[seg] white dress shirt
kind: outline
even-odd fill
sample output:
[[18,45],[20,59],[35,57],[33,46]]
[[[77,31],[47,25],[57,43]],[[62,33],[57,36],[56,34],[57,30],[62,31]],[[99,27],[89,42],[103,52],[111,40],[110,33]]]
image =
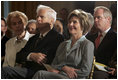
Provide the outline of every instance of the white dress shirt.
[[[102,33],[102,37],[100,39],[100,43],[101,43],[103,39],[106,35],[107,33],[111,28],[112,27],[109,28],[105,31]],[[100,35],[100,33],[97,34]]]

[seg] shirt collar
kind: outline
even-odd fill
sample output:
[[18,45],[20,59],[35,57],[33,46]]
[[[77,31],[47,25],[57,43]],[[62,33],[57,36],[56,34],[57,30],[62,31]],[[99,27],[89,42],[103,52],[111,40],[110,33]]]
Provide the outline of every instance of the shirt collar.
[[40,34],[39,38],[40,37],[42,36],[40,35],[43,35],[44,38],[48,33],[50,30],[48,31],[43,34]]
[[30,36],[30,34],[27,30],[25,36],[23,39],[28,41]]
[[41,36],[42,34],[43,36],[44,38],[48,33],[49,31],[53,29],[53,27],[51,27],[51,29],[43,34],[40,33],[40,37],[39,35],[40,38]]
[[[86,39],[85,35],[81,36],[83,37],[79,37],[81,38],[77,40],[75,44]],[[66,41],[67,42],[71,42],[72,40],[72,38]]]
[[[14,38],[14,45],[18,39],[17,40],[17,36],[15,37]],[[25,36],[21,41],[25,40],[28,41],[27,37],[26,39],[26,34]]]
[[[112,27],[108,28],[107,30],[102,33],[103,38],[111,28]],[[100,35],[100,33],[97,34]]]

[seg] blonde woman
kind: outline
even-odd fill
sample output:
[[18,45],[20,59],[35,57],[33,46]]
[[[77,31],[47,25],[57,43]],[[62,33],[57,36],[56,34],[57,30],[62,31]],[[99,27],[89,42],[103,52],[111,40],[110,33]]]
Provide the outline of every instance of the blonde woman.
[[15,12],[11,12],[8,14],[7,21],[8,27],[13,33],[14,37],[9,40],[8,41],[6,44],[6,52],[5,59],[3,65],[3,67],[8,66],[12,66],[13,67],[17,65],[15,61],[16,59],[16,53],[18,52],[24,47],[28,40],[28,37],[26,40],[27,35],[26,37],[26,30],[25,32],[26,25],[28,21],[28,19],[26,15],[22,12],[18,11],[13,11]]

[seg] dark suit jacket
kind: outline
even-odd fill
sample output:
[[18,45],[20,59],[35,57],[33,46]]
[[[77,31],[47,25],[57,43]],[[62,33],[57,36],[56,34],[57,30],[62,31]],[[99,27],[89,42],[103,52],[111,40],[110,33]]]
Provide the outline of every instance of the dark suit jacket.
[[36,53],[40,52],[43,53],[47,55],[47,62],[45,63],[50,64],[51,64],[51,61],[52,63],[54,57],[55,57],[56,50],[59,44],[64,40],[62,36],[63,35],[61,35],[53,29],[50,31],[49,31],[45,37],[37,43],[37,46],[35,47],[36,42],[39,37],[40,34],[34,35],[36,36],[31,37],[25,46],[21,51],[17,53],[16,58],[16,62],[19,63],[24,63],[25,61],[25,66],[30,69],[35,70],[43,69],[43,66],[42,66],[37,63],[33,61],[27,61],[27,56],[32,52],[38,52]]
[[5,56],[5,46],[6,42],[10,39],[6,36],[4,36],[1,41],[1,57]]
[[[1,43],[1,57],[4,57],[5,56],[5,52],[6,46],[5,48],[6,43],[9,39],[6,35],[2,38]],[[3,60],[1,62],[1,66],[3,64],[4,60],[4,58],[0,60]]]
[[[104,64],[109,66],[109,63],[111,59],[117,48],[117,34],[111,29],[110,29],[102,41],[97,50],[95,48],[95,54],[94,52],[96,59],[96,61]],[[88,38],[88,39],[94,43],[94,46],[95,45],[94,41],[95,42],[96,37],[97,39],[98,34],[94,34],[86,37]]]

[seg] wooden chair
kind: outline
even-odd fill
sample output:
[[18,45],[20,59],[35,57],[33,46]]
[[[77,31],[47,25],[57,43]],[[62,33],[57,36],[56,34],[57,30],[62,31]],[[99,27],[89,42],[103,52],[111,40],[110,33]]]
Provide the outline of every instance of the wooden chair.
[[92,66],[90,74],[89,73],[88,79],[92,79],[93,77],[94,68],[95,64],[95,57],[94,55]]

